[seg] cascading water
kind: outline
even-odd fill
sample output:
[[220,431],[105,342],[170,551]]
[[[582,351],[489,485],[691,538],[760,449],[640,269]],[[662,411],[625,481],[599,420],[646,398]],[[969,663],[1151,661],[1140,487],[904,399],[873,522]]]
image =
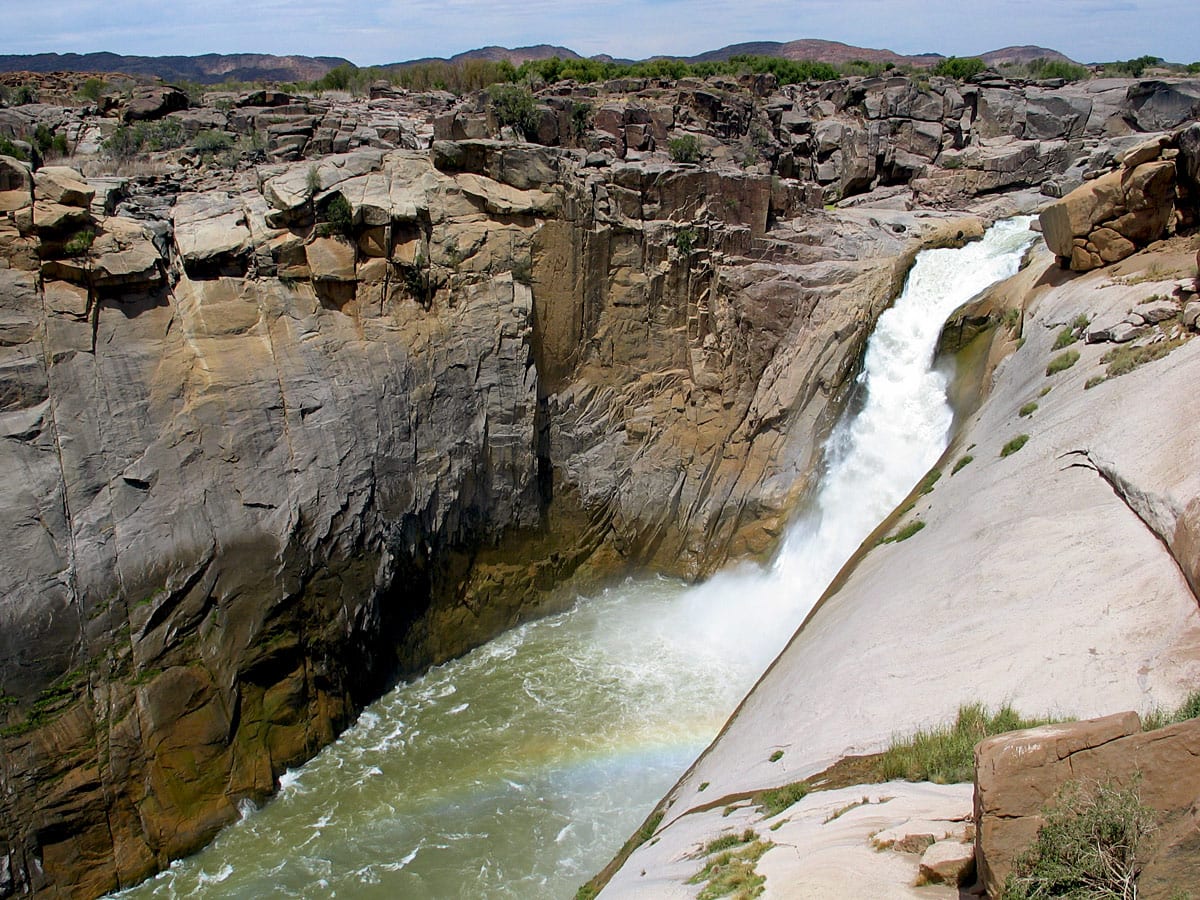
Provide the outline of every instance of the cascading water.
[[882,317],[870,341],[860,382],[863,406],[834,430],[826,451],[827,469],[812,507],[792,528],[770,569],[743,565],[694,587],[659,578],[632,580],[562,614],[530,623],[391,692],[367,709],[353,727],[303,768],[284,776],[278,798],[224,831],[210,847],[122,897],[564,897],[604,865],[653,804],[718,730],[746,690],[786,642],[843,562],[934,462],[945,447],[952,419],[944,376],[929,369],[940,325],[952,310],[988,285],[1014,273],[1032,237],[1025,218],[998,223],[984,239],[961,249],[921,253],[900,299]]

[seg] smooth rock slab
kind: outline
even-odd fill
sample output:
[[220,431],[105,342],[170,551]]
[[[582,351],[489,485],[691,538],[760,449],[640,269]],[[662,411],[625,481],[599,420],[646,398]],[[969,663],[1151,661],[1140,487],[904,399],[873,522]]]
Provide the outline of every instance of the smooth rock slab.
[[975,869],[975,850],[973,844],[957,841],[939,841],[928,848],[921,857],[919,872],[919,878],[922,883],[937,884],[964,885],[973,878]]

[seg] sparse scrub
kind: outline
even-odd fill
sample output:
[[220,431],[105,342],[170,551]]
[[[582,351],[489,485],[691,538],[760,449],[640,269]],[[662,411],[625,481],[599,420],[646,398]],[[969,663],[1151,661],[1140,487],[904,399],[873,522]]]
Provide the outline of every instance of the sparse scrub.
[[1106,364],[1106,378],[1114,378],[1129,373],[1143,365],[1163,358],[1186,341],[1186,337],[1179,337],[1174,339],[1141,346],[1121,346],[1108,351],[1101,358],[1101,363]]
[[669,155],[673,161],[679,163],[694,164],[700,160],[701,152],[699,140],[696,136],[688,134],[669,140],[668,145]]
[[958,472],[967,465],[974,461],[973,455],[967,454],[957,460],[951,471],[952,476]]
[[910,737],[895,740],[881,756],[879,764],[881,780],[929,781],[942,784],[971,782],[974,777],[974,747],[980,740],[1000,733],[1034,727],[1050,723],[1048,719],[1024,719],[1007,704],[992,714],[981,703],[962,705],[953,724],[918,731]]
[[699,855],[706,856],[735,847],[755,841],[759,836],[751,829],[746,829],[742,834],[728,833],[711,840],[703,849]]
[[319,213],[318,231],[324,235],[337,234],[345,236],[352,236],[354,229],[353,209],[343,195],[339,192],[332,195]]
[[109,156],[115,159],[128,159],[143,152],[159,152],[180,147],[185,141],[184,129],[177,119],[165,118],[154,122],[141,122],[131,125],[118,127],[114,133],[102,143],[102,147]]
[[233,145],[233,139],[226,132],[215,130],[205,130],[198,133],[192,141],[194,149],[202,153],[214,153],[230,149]]
[[1077,350],[1069,350],[1053,358],[1047,366],[1045,371],[1046,376],[1051,376],[1072,367],[1078,360],[1080,355]]
[[1138,852],[1144,839],[1154,828],[1153,812],[1141,804],[1136,787],[1122,788],[1111,782],[1084,785],[1078,782],[1068,782],[1058,793],[1054,802],[1045,812],[1045,820],[1032,846],[1017,859],[1000,895],[1000,900],[1036,900],[1053,897],[1135,900],[1137,895],[1136,879],[1139,873]]
[[741,850],[728,850],[707,861],[703,869],[690,879],[688,883],[705,885],[697,896],[699,900],[715,900],[722,897],[732,897],[736,900],[752,900],[764,892],[765,876],[759,875],[755,870],[756,863],[773,844],[755,839]]
[[1021,434],[1008,441],[1002,448],[1000,452],[1000,457],[1005,458],[1017,452],[1026,444],[1029,439],[1029,434]]

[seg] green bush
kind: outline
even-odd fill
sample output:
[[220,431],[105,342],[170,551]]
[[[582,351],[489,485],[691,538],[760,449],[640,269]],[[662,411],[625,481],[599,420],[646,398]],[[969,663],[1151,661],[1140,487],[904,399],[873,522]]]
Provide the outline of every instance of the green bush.
[[7,156],[23,161],[28,161],[28,155],[25,150],[15,144],[7,137],[0,135],[0,155]]
[[978,74],[987,68],[986,64],[980,58],[962,58],[951,56],[940,61],[932,70],[932,74],[961,81],[966,80]]
[[94,77],[89,77],[80,88],[77,95],[82,99],[97,103],[102,97],[108,84],[102,79]]
[[686,227],[678,230],[675,236],[675,246],[681,256],[689,257],[695,245],[696,234],[693,229]]
[[1163,62],[1162,58],[1156,56],[1144,55],[1134,59],[1110,62],[1103,65],[1104,75],[1115,76],[1126,76],[1139,78],[1143,75],[1146,68],[1158,65]]
[[334,194],[327,200],[319,214],[318,223],[324,226],[321,230],[327,234],[339,234],[352,237],[354,230],[353,208],[340,192]]
[[213,153],[230,149],[234,142],[230,135],[225,132],[217,130],[205,130],[198,133],[192,141],[192,146],[201,153]]
[[1029,439],[1029,434],[1021,434],[1007,442],[1000,451],[1000,457],[1005,458],[1019,451],[1026,443]]
[[571,109],[571,128],[573,136],[577,139],[581,138],[592,126],[593,116],[593,110],[590,104],[582,102],[573,102]]
[[1069,326],[1064,326],[1057,335],[1051,350],[1057,351],[1065,348],[1076,342],[1078,338],[1073,328]]
[[539,118],[534,97],[529,89],[522,85],[497,84],[489,88],[488,92],[495,117],[501,127],[512,127],[527,139],[531,139],[536,136]]
[[84,229],[73,234],[63,247],[63,252],[69,257],[76,257],[85,255],[91,247],[94,240],[94,233],[90,230]]
[[1116,900],[1133,900],[1137,897],[1136,878],[1139,872],[1138,853],[1144,839],[1154,828],[1153,812],[1141,804],[1136,788],[1121,788],[1112,782],[1083,785],[1078,782],[1069,782],[1060,789],[1053,804],[1044,811],[1044,821],[1032,846],[1017,859],[998,900],[1040,900],[1044,898],[1112,898]]
[[689,163],[693,164],[699,162],[701,154],[700,142],[695,135],[687,134],[671,139],[668,143],[668,150],[671,159],[678,163]]
[[1080,356],[1079,352],[1075,350],[1070,350],[1053,358],[1047,366],[1045,372],[1046,376],[1051,376],[1072,367],[1078,360]]

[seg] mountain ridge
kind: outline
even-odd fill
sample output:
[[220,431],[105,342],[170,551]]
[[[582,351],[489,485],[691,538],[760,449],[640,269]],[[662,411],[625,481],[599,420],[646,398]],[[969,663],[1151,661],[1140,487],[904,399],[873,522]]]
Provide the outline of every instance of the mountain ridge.
[[[119,72],[136,76],[214,83],[229,80],[256,81],[291,81],[314,80],[340,65],[355,65],[343,57],[263,54],[256,53],[149,56],[97,52],[85,53],[0,54],[0,72]],[[859,60],[900,65],[931,66],[946,57],[936,53],[905,55],[886,49],[865,48],[834,41],[803,39],[786,42],[765,41],[737,43],[691,56],[653,57],[679,59],[690,63],[727,60],[736,55],[751,54],[834,63],[844,63]],[[465,51],[448,57],[431,57],[380,64],[377,68],[394,69],[420,64],[438,63],[457,64],[473,60],[506,61],[519,66],[522,62],[559,56],[564,59],[582,59],[581,55],[566,47],[549,44],[509,48],[494,45]],[[977,55],[990,65],[1008,62],[1026,62],[1038,58],[1073,61],[1057,50],[1027,44],[993,50]],[[609,54],[598,54],[593,59],[614,60]]]

